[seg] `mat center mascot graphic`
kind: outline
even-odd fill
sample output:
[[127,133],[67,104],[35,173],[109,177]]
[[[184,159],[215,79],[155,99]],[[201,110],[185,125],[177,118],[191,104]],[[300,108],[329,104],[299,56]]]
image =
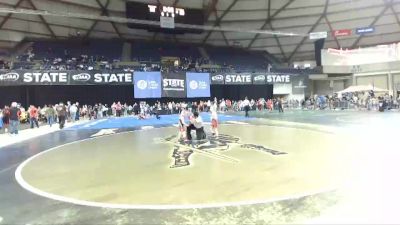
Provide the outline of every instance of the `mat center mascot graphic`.
[[240,142],[240,138],[231,135],[221,134],[217,137],[207,134],[207,139],[197,141],[187,142],[183,140],[178,140],[176,134],[160,140],[161,142],[173,144],[173,152],[172,156],[174,159],[174,163],[169,167],[172,168],[185,167],[190,165],[189,157],[194,153],[198,153],[203,154],[216,159],[222,160],[227,162],[236,163],[241,162],[234,158],[220,154],[219,153],[230,150],[234,146],[238,146],[242,149],[249,150],[254,150],[275,155],[283,155],[288,153],[282,152],[270,149],[261,145],[242,143]]

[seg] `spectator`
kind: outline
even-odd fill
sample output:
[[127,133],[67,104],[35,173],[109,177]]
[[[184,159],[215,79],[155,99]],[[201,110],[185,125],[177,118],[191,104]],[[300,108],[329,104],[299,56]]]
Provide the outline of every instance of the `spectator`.
[[76,116],[78,109],[76,105],[77,104],[72,104],[69,109],[70,114],[70,118],[72,122],[75,122],[76,120]]
[[6,133],[8,132],[8,128],[10,121],[10,110],[8,106],[5,106],[5,107],[2,113],[2,123],[5,130],[5,134]]
[[57,108],[57,116],[58,114],[59,125],[60,129],[63,129],[64,127],[67,114],[67,109],[63,103],[60,103],[58,107]]
[[30,122],[30,126],[32,130],[33,129],[35,124],[36,125],[38,129],[39,127],[38,120],[39,114],[38,109],[33,105],[31,105],[29,109]]
[[16,102],[14,102],[11,104],[10,113],[10,119],[9,117],[10,123],[10,133],[11,135],[15,134],[16,135],[18,134],[19,118],[21,113]]
[[50,126],[51,128],[54,122],[56,112],[52,105],[51,106],[50,104],[48,108],[46,108],[45,115],[47,119],[47,122]]
[[116,115],[117,117],[121,117],[122,113],[122,106],[120,102],[119,102],[115,105]]

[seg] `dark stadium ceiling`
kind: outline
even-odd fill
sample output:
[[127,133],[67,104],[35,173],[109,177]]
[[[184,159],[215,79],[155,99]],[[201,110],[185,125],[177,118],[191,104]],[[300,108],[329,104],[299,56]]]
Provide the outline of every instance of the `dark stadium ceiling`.
[[[164,5],[174,5],[185,8],[203,8],[206,13],[206,26],[213,27],[223,30],[227,28],[236,28],[240,30],[265,30],[269,32],[279,32],[299,34],[304,36],[286,36],[249,32],[215,31],[207,30],[200,34],[169,35],[128,28],[125,23],[102,21],[94,19],[71,18],[48,15],[37,15],[0,12],[0,49],[11,50],[24,38],[38,38],[65,39],[75,35],[78,31],[82,37],[162,40],[216,45],[223,46],[239,46],[252,50],[264,50],[284,61],[288,61],[314,59],[314,48],[313,41],[306,36],[309,32],[328,31],[328,37],[325,42],[325,48],[352,48],[398,42],[400,41],[400,0],[158,0]],[[33,11],[42,10],[53,14],[62,13],[72,13],[97,17],[102,16],[117,18],[125,18],[125,0],[0,0],[0,8],[14,10],[29,9]],[[375,27],[374,33],[362,36],[355,34],[354,29],[362,27]],[[331,33],[335,30],[350,29],[354,32],[348,36],[334,37]],[[135,1],[157,4],[157,0],[151,1]]]

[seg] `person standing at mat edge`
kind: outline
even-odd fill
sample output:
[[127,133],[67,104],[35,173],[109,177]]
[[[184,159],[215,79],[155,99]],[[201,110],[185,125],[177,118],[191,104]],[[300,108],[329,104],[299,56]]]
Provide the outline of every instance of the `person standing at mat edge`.
[[11,136],[13,134],[17,135],[18,133],[19,118],[21,113],[20,108],[19,110],[18,106],[16,102],[14,102],[11,104],[10,113],[10,132]]
[[47,119],[47,123],[51,126],[49,127],[52,127],[52,125],[54,122],[56,112],[54,108],[53,109],[53,105],[49,105],[46,109],[45,114]]
[[244,102],[243,100],[243,105],[245,112],[245,117],[249,117],[250,103],[247,97],[246,96]]
[[61,102],[57,108],[57,113],[59,121],[59,125],[60,129],[63,129],[64,127],[67,114],[67,110],[63,103],[62,104]]
[[35,106],[31,105],[29,109],[29,116],[30,124],[30,128],[33,129],[36,124],[37,129],[38,127],[39,129],[38,118],[39,114],[38,110]]
[[218,137],[219,134],[218,129],[218,117],[217,112],[218,108],[217,103],[216,101],[211,107],[210,105],[211,117],[211,121],[212,135]]
[[3,112],[2,110],[2,115],[0,115],[2,122],[1,120],[2,124],[2,125],[4,128],[5,133],[9,132],[8,131],[8,129],[10,121],[10,108],[7,106],[5,106]]
[[282,113],[284,112],[283,107],[283,105],[282,98],[279,98],[278,103],[278,107],[279,113],[283,112]]

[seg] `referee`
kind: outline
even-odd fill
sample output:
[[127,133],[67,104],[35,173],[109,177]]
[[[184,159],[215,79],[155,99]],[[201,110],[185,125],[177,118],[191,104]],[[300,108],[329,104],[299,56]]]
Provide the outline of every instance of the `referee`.
[[243,104],[245,112],[245,117],[249,117],[250,103],[247,97],[245,97],[245,101],[244,99]]

